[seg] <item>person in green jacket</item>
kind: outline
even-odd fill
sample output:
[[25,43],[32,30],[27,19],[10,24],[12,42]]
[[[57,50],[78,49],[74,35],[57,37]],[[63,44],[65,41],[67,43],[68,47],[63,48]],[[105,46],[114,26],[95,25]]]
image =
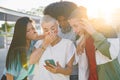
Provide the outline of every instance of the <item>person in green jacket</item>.
[[[78,54],[76,58],[80,61],[78,61],[79,69],[79,80],[120,80],[120,63],[119,65],[117,57],[113,57],[112,54],[113,52],[116,53],[118,52],[113,51],[117,49],[111,49],[113,48],[112,44],[113,44],[112,40],[109,39],[104,37],[103,34],[100,33],[95,30],[93,26],[90,22],[87,17],[85,8],[82,5],[72,12],[68,20],[73,29],[77,34],[81,36],[79,43],[78,41],[78,46],[77,50]],[[92,63],[93,61],[94,63],[94,64]],[[91,71],[94,70],[94,72]],[[91,66],[92,64],[92,68]],[[85,72],[85,76],[84,74]],[[91,76],[92,74],[92,78]]]

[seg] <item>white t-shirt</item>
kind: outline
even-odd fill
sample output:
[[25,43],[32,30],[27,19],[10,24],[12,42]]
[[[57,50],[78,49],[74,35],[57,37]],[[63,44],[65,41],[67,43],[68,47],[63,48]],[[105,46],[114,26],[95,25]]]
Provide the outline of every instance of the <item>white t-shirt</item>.
[[[35,65],[35,68],[33,80],[69,80],[69,75],[65,75],[57,73],[57,74],[52,73],[45,69],[47,68],[44,67],[45,63],[45,60],[48,59],[52,59],[56,62],[54,63],[59,62],[60,66],[61,65],[64,69],[66,65],[70,60],[73,56],[76,50],[74,44],[72,43],[73,42],[67,39],[62,39],[60,42],[53,46],[48,46],[41,57],[38,63],[38,64]],[[35,48],[38,48],[42,42],[40,39],[35,45]]]

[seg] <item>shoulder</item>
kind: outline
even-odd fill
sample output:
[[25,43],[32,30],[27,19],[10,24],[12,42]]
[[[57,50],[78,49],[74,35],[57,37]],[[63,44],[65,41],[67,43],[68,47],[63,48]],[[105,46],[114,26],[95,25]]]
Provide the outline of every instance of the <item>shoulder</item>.
[[62,38],[62,41],[65,42],[72,43],[72,41],[68,39]]
[[34,47],[37,48],[42,44],[43,40],[39,40],[35,43]]
[[70,41],[72,40],[62,38],[62,43],[63,43],[67,45],[72,45],[70,44],[74,45],[73,41]]

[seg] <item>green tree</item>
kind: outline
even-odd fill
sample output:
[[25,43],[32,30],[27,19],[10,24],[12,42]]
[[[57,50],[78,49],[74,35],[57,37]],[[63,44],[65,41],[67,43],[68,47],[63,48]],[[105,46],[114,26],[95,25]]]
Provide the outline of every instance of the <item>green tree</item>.
[[13,26],[14,28],[14,24],[9,24],[5,22],[6,23],[2,24],[2,27],[0,29],[1,30],[5,32],[8,31],[6,32],[10,32],[12,28]]

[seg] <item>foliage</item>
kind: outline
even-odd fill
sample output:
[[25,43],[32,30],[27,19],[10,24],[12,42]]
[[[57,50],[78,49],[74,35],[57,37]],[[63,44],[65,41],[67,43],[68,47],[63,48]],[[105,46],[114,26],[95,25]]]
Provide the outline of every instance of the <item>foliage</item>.
[[44,7],[41,6],[37,8],[33,8],[29,11],[21,10],[18,11],[21,12],[29,14],[38,16],[43,15],[43,13]]
[[14,24],[8,24],[6,21],[3,25],[2,23],[2,27],[0,29],[1,30],[4,32],[7,32],[5,31],[10,32],[12,28],[13,26],[14,28]]

